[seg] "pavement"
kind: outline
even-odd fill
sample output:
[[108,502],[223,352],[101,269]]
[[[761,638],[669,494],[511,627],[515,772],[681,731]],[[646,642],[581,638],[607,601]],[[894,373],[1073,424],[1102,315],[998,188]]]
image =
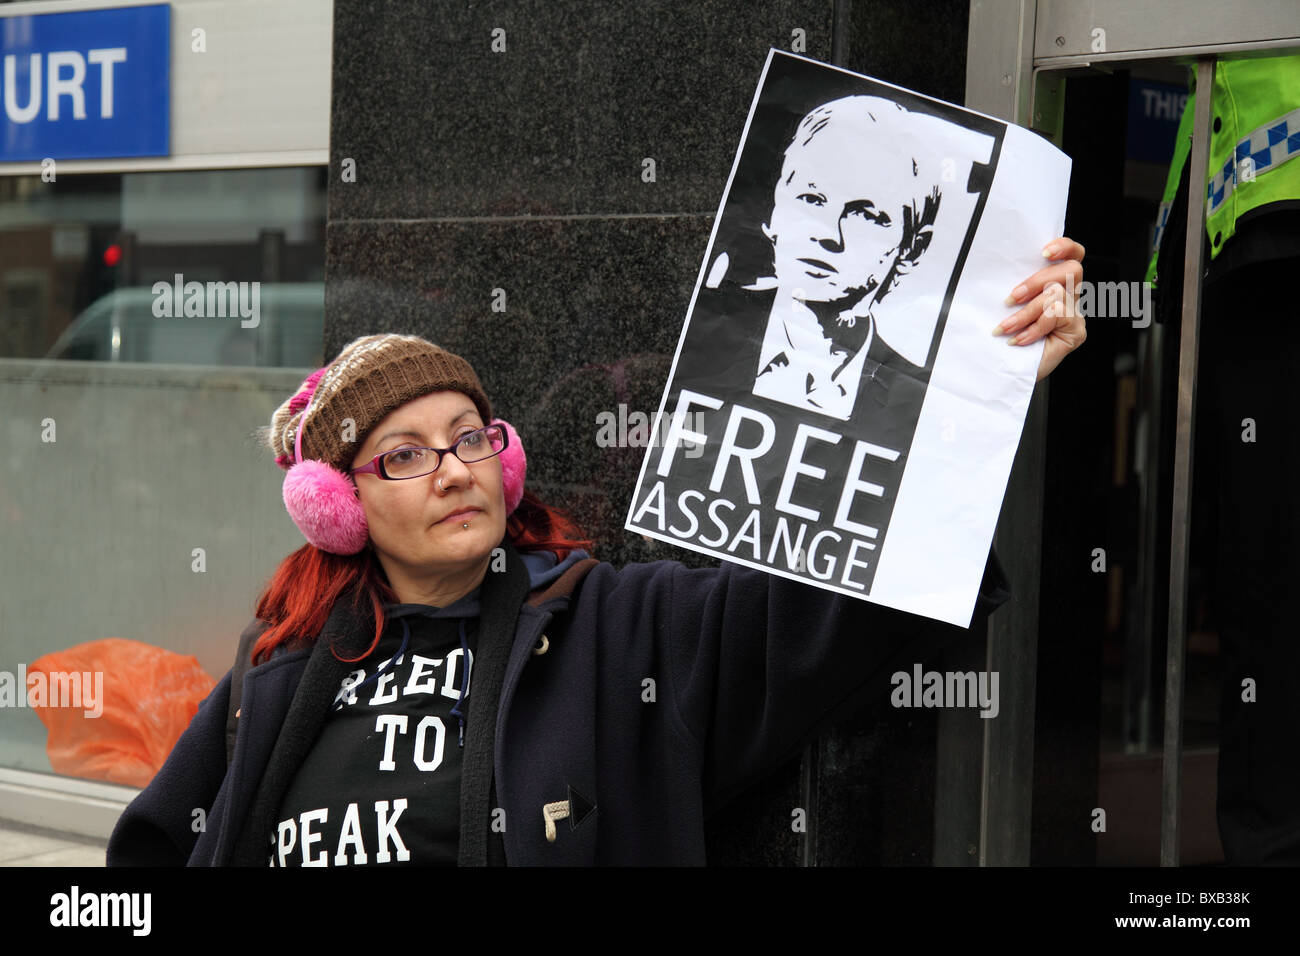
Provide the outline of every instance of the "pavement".
[[84,836],[42,829],[8,821],[0,821],[0,867],[42,866],[59,867],[105,867],[105,853],[107,841]]

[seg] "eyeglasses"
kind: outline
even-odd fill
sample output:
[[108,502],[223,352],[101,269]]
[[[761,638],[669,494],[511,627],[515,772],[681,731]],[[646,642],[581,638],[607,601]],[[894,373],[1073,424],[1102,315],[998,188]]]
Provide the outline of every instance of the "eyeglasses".
[[476,463],[497,456],[507,447],[508,439],[504,426],[490,425],[464,435],[449,448],[403,447],[377,455],[368,464],[351,470],[351,475],[374,474],[385,480],[401,480],[415,478],[433,473],[440,466],[443,455],[450,453],[465,463]]

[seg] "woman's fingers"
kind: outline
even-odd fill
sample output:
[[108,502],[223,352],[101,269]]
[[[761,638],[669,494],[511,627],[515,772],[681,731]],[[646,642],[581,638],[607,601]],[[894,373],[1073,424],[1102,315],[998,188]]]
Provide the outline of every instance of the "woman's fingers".
[[1006,305],[1020,304],[1042,292],[1049,283],[1056,282],[1069,287],[1073,290],[1077,290],[1083,274],[1083,268],[1079,260],[1069,259],[1041,269],[1012,290],[1005,303]]
[[1064,289],[1060,285],[1053,283],[1046,288],[1040,298],[1043,303],[1036,316],[1016,335],[1012,338],[1010,344],[1017,345],[1027,345],[1067,325],[1070,320],[1070,304],[1066,300]]
[[1043,249],[1043,254],[1045,258],[1056,260],[1070,259],[1080,261],[1084,260],[1085,250],[1083,245],[1067,237],[1059,237],[1048,242]]
[[1064,319],[1075,320],[1078,311],[1077,304],[1083,272],[1081,261],[1085,254],[1084,246],[1067,237],[1059,237],[1048,242],[1042,250],[1045,257],[1053,260],[1052,264],[1044,267],[1015,287],[1004,304],[1022,306],[1018,311],[995,327],[994,335],[1012,334],[1012,344],[1024,345],[1032,343],[1061,325],[1070,325],[1057,320]]
[[1053,261],[1019,284],[1008,297],[1005,304],[1021,306],[1018,310],[994,328],[994,335],[1008,335],[1010,344],[1024,346],[1045,338],[1043,355],[1038,374],[1039,381],[1052,371],[1069,352],[1081,345],[1086,338],[1085,322],[1077,307],[1083,272],[1081,262],[1085,254],[1084,246],[1066,237],[1058,237],[1045,244],[1043,256]]
[[[1010,317],[1004,320],[994,330],[995,335],[1016,335],[1037,322],[1046,314],[1048,309],[1064,302],[1065,296],[1064,286],[1057,282],[1049,282],[1041,292]],[[1016,340],[1015,344],[1024,344]]]

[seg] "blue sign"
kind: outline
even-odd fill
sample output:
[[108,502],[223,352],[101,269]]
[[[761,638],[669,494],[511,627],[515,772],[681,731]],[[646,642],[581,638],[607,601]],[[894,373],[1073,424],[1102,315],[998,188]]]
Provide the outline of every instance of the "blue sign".
[[170,154],[169,126],[170,8],[165,4],[0,18],[4,67],[0,75],[3,132],[0,136],[0,161],[162,156]]
[[1126,158],[1168,165],[1172,158],[1176,133],[1188,96],[1187,88],[1151,81],[1132,79],[1129,86]]

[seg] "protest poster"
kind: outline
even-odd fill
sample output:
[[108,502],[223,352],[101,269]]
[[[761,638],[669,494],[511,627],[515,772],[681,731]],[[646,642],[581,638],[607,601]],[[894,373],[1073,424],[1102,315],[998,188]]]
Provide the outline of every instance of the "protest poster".
[[771,49],[764,66],[695,288],[625,525],[630,531],[838,592],[962,626],[970,621],[1042,353],[1042,342],[1014,348],[991,330],[1016,310],[1003,304],[1012,287],[1045,265],[1040,249],[1063,231],[1070,159],[1030,130],[800,56]]

